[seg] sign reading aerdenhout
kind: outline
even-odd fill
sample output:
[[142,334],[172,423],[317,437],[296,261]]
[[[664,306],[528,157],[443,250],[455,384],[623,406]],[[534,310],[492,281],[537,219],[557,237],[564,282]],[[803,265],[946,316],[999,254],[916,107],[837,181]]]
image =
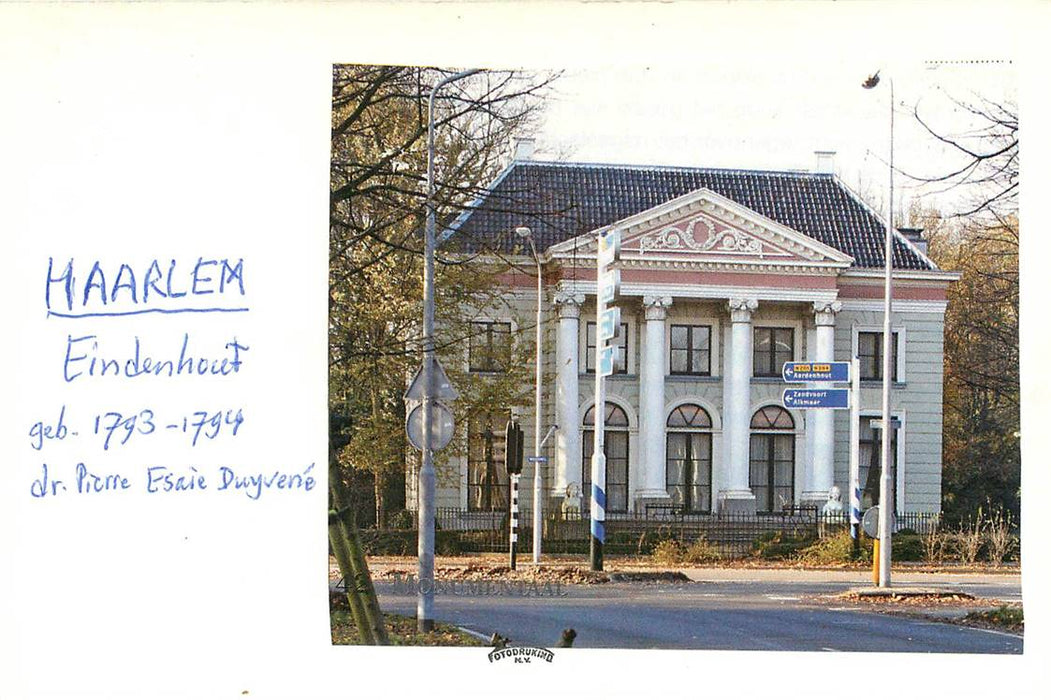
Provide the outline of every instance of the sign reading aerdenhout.
[[491,663],[505,659],[512,659],[514,663],[530,663],[534,658],[543,660],[549,663],[553,661],[553,652],[543,648],[523,646],[510,646],[501,648],[494,649],[487,655]]

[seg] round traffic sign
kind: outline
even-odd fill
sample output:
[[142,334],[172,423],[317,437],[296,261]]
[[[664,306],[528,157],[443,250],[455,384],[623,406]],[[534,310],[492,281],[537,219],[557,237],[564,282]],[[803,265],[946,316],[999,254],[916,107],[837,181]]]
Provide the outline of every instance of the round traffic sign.
[[875,539],[879,539],[879,505],[871,507],[864,512],[862,519],[862,528],[865,534],[869,537]]
[[[453,414],[450,409],[441,403],[436,401],[431,412],[432,450],[440,450],[447,446],[453,437],[455,427]],[[416,450],[422,450],[423,438],[423,408],[422,403],[411,410],[406,421],[406,431],[410,442]]]

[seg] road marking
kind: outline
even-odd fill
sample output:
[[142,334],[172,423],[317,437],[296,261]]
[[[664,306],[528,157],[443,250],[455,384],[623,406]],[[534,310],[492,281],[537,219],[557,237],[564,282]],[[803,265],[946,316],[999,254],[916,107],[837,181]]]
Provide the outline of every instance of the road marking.
[[488,637],[481,633],[466,627],[462,626],[456,626],[459,630],[463,632],[484,642],[490,642],[492,637]]
[[827,647],[822,647],[821,650],[823,651],[832,652],[836,652],[840,650],[838,650],[833,648]]
[[785,596],[767,595],[766,597],[771,600],[784,601],[797,601],[801,599],[798,597]]
[[964,625],[960,625],[961,628],[973,629],[984,632],[1005,636],[1019,640],[1024,642],[1024,636],[998,630],[994,630],[977,627],[972,627]]

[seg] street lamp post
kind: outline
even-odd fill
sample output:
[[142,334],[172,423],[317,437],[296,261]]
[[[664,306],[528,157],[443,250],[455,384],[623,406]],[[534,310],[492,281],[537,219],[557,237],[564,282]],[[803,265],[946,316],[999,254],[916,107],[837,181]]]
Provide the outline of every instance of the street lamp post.
[[533,511],[533,562],[535,566],[540,563],[542,540],[542,491],[542,465],[539,460],[542,443],[541,431],[542,411],[542,321],[543,301],[542,268],[532,232],[528,227],[517,227],[516,234],[528,241],[536,265],[537,275],[536,319],[535,384],[535,406],[534,451]]
[[[888,77],[890,111],[889,132],[889,187],[884,256],[885,280],[883,338],[883,350],[881,460],[879,527],[879,567],[878,584],[880,588],[891,587],[891,574],[892,530],[895,504],[893,502],[894,492],[889,460],[890,446],[890,432],[893,428],[890,413],[891,353],[891,319],[893,238],[894,128],[894,99],[893,80]],[[865,89],[874,89],[880,80],[878,71],[862,84]]]
[[434,467],[432,447],[434,440],[432,421],[435,394],[434,373],[435,354],[434,349],[435,296],[434,283],[435,233],[434,188],[434,105],[437,93],[446,85],[479,72],[482,69],[471,69],[447,76],[435,84],[430,93],[428,103],[428,134],[426,216],[424,251],[423,293],[423,344],[422,376],[423,381],[421,455],[418,501],[418,587],[417,614],[418,630],[429,633],[434,627],[433,603],[434,595],[434,538],[436,477]]

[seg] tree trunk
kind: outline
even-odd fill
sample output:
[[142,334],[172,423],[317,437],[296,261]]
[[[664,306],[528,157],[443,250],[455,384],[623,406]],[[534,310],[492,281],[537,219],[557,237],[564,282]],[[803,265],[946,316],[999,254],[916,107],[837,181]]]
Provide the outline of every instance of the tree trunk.
[[366,622],[371,631],[375,644],[386,645],[390,643],[369,570],[361,546],[357,527],[352,513],[343,510],[346,503],[336,461],[330,459],[330,487],[335,511],[340,514],[337,519],[339,532],[346,548],[350,577],[345,577],[348,589],[353,585],[361,600]]
[[370,625],[366,616],[362,598],[352,579],[352,569],[350,557],[338,520],[334,517],[335,511],[330,512],[329,537],[331,545],[342,575],[346,594],[352,617],[358,630],[359,639],[362,644],[373,645],[377,643]]
[[[374,483],[375,515],[375,521],[377,530],[386,530],[386,517],[384,495],[385,479],[382,477],[385,472],[385,465],[381,465],[373,471]],[[371,392],[372,418],[374,427],[379,427],[381,419],[381,413],[377,389],[374,385]]]
[[385,485],[385,480],[380,472],[375,472],[374,477],[375,518],[377,530],[386,530],[386,512],[384,495]]

